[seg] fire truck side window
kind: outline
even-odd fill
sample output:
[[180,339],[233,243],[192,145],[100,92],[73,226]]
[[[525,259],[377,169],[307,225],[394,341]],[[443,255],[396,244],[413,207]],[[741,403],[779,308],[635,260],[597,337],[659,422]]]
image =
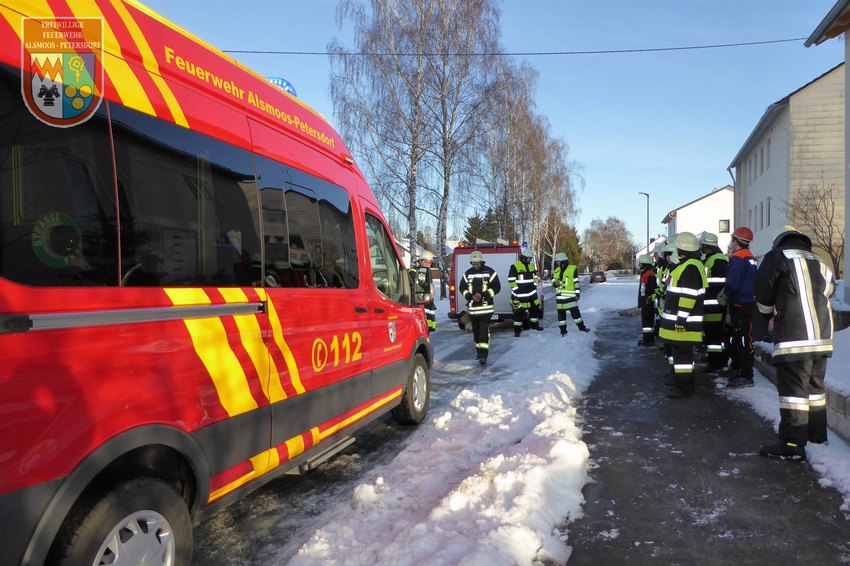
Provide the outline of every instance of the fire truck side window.
[[117,285],[119,279],[117,261],[117,236],[111,172],[111,153],[103,108],[86,123],[67,128],[51,127],[37,120],[26,108],[21,97],[20,72],[0,65],[0,212],[0,276],[19,283],[37,286],[96,286]]
[[112,105],[110,109],[113,126],[119,197],[122,203],[122,232],[122,249],[121,284],[127,286],[150,286],[253,285],[250,267],[245,265],[246,259],[259,250],[259,231],[257,209],[257,192],[252,162],[248,151],[129,109]]
[[255,156],[255,165],[260,183],[260,192],[263,214],[266,285],[288,287],[355,288],[360,284],[353,217],[349,195],[342,188],[291,167],[260,156]]
[[369,241],[369,252],[372,269],[372,277],[377,288],[386,296],[393,301],[404,304],[409,304],[411,291],[408,275],[394,249],[392,245],[392,238],[385,228],[383,224],[377,217],[367,214],[366,219],[367,236]]

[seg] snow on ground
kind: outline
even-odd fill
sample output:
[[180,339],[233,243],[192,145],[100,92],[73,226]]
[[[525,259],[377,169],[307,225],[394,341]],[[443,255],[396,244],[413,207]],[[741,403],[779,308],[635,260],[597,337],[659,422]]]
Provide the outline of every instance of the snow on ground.
[[[340,502],[289,563],[295,565],[342,563],[350,565],[409,564],[490,566],[542,562],[565,564],[571,552],[567,533],[557,528],[582,516],[582,488],[588,480],[588,449],[576,424],[576,404],[595,375],[598,364],[591,354],[593,334],[579,333],[569,320],[570,334],[563,340],[549,322],[549,329],[514,340],[509,331],[493,332],[491,362],[482,369],[475,363],[471,335],[457,334],[469,343],[469,356],[462,362],[443,362],[440,351],[435,351],[435,372],[470,371],[469,386],[458,393],[446,410],[431,412],[392,463],[374,469],[354,491],[350,500]],[[611,279],[607,284],[584,285],[580,308],[590,329],[613,311],[634,307],[637,294],[637,281]],[[843,510],[850,510],[850,448],[832,433],[829,446],[809,446],[809,456],[824,485],[836,487],[844,496]],[[774,385],[758,374],[756,387],[724,393],[750,403],[763,418],[778,423],[778,401]],[[838,370],[847,367],[850,356],[850,330],[836,335],[836,354],[828,366],[828,381],[850,380]],[[438,331],[450,332],[457,328],[446,316],[448,300],[438,301]]]

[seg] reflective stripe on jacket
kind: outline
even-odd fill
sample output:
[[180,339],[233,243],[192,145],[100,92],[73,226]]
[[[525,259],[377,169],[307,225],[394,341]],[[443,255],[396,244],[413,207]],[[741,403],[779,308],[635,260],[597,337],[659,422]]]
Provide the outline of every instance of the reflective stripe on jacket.
[[[659,337],[671,342],[702,343],[703,315],[703,303],[707,282],[704,267],[701,261],[692,258],[681,263],[672,271],[670,281],[665,290],[664,303],[664,311],[661,318]],[[681,332],[676,331],[676,326],[680,326],[685,330]]]
[[537,288],[538,284],[535,266],[531,262],[527,267],[522,261],[518,260],[511,267],[509,271],[508,281],[511,288],[511,293],[512,297],[520,302],[523,308],[528,308],[532,302],[539,304],[539,299],[537,296]]
[[[478,316],[492,314],[494,311],[494,303],[493,298],[501,289],[501,285],[497,274],[494,269],[483,264],[480,269],[470,268],[465,272],[461,280],[459,288],[461,293],[467,301],[467,311],[470,316]],[[479,293],[483,296],[481,302],[475,303],[471,300],[475,293]]]
[[829,297],[833,294],[835,283],[831,269],[797,237],[764,255],[756,280],[756,298],[759,311],[763,314],[772,314],[774,319],[773,337],[775,346],[771,357],[773,363],[831,356],[833,349],[833,317]]
[[718,302],[717,297],[720,292],[724,288],[728,266],[728,258],[724,253],[717,252],[706,259],[705,264],[705,269],[708,285],[705,296],[704,305],[704,321],[707,323],[722,323],[724,317],[725,307]]
[[566,268],[556,267],[553,272],[553,282],[555,286],[555,292],[558,297],[571,298],[580,298],[580,288],[579,279],[577,273],[577,267],[571,263]]

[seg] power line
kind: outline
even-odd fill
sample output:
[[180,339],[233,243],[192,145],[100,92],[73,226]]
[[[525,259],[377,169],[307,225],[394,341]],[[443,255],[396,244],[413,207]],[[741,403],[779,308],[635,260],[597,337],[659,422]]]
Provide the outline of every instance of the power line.
[[343,56],[425,56],[429,57],[440,56],[511,56],[526,57],[549,56],[597,55],[608,54],[623,54],[696,50],[714,49],[763,45],[803,41],[808,38],[804,37],[762,41],[673,47],[630,49],[574,51],[541,51],[519,52],[471,53],[368,53],[342,52],[292,51],[254,50],[223,50],[230,54],[255,54],[278,55],[318,56],[338,55]]

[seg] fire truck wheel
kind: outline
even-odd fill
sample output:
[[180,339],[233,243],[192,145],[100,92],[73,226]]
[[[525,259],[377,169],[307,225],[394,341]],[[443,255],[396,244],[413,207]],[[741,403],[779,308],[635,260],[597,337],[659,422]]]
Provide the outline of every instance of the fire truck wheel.
[[424,418],[428,410],[430,399],[430,384],[429,369],[422,354],[417,354],[403,391],[401,403],[393,409],[392,413],[397,422],[404,424],[419,424]]
[[153,478],[137,478],[122,484],[108,493],[95,503],[71,519],[68,527],[65,547],[60,550],[60,563],[67,565],[93,564],[135,565],[139,564],[176,565],[190,564],[193,544],[191,519],[187,507],[175,490],[163,481]]

